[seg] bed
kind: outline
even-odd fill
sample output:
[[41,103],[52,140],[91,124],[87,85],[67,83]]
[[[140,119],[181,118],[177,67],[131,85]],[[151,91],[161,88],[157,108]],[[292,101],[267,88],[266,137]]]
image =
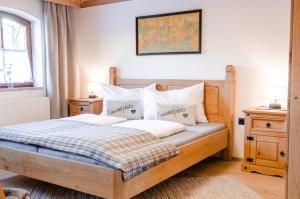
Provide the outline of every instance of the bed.
[[[115,198],[117,199],[130,198],[165,180],[202,160],[221,151],[224,160],[231,160],[232,150],[232,133],[234,101],[235,75],[235,70],[233,66],[227,66],[225,80],[213,80],[205,81],[205,113],[210,123],[224,124],[213,130],[195,137],[195,129],[191,129],[183,135],[181,134],[174,135],[173,141],[180,152],[178,155],[151,168],[139,174],[127,181],[123,181],[122,171],[95,164],[91,164],[88,160],[84,161],[75,157],[67,159],[58,155],[49,154],[46,149],[41,153],[16,147],[9,146],[10,143],[2,143],[0,147],[0,169],[2,169],[51,183],[105,198]],[[157,89],[162,90],[167,90],[187,87],[204,81],[201,80],[163,80],[123,79],[118,77],[118,71],[116,67],[110,67],[110,84],[126,88],[135,88],[147,86],[153,83],[157,83]],[[182,137],[188,138],[182,142]]]

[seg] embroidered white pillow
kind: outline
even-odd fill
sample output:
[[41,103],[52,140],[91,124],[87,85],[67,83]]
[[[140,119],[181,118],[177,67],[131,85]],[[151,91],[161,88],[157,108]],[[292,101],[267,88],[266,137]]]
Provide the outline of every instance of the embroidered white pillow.
[[207,122],[207,120],[206,116],[204,112],[204,104],[203,106],[204,98],[204,83],[201,83],[196,85],[182,89],[165,91],[157,91],[153,89],[145,88],[144,89],[144,118],[147,119],[155,119],[156,111],[156,105],[157,103],[166,104],[177,104],[196,105],[196,122]]
[[173,104],[174,105],[168,104],[157,104],[156,107],[156,120],[161,120],[177,122],[181,123],[185,125],[196,125],[195,111],[196,107],[195,105]]
[[107,100],[106,104],[107,106],[107,112],[104,113],[105,115],[117,117],[121,117],[129,119],[140,119],[142,118],[141,111],[141,102],[138,100]]
[[[144,89],[142,88],[128,89],[111,85],[105,84],[100,84],[100,91],[103,97],[103,112],[106,113],[107,111],[107,100],[137,100],[141,101],[142,107],[141,112],[143,116],[143,107],[144,93]],[[153,84],[149,86],[149,89],[152,89],[156,87],[156,84]]]

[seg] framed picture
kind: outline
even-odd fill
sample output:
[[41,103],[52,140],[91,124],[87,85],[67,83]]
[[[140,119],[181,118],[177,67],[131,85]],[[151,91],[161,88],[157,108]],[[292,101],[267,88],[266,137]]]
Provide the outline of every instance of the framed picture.
[[201,53],[201,32],[202,10],[191,10],[182,12],[170,13],[157,15],[136,17],[136,55],[151,55],[174,54],[190,54]]

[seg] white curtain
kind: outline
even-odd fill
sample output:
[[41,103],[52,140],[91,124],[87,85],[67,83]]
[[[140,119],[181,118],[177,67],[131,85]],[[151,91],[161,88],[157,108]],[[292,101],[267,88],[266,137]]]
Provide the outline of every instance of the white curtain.
[[79,68],[77,58],[76,30],[75,15],[76,8],[73,8],[66,6],[44,1],[45,24],[46,40],[46,71],[47,93],[50,98],[51,118],[58,118],[67,116],[68,112],[67,101],[68,98],[77,98],[79,95]]

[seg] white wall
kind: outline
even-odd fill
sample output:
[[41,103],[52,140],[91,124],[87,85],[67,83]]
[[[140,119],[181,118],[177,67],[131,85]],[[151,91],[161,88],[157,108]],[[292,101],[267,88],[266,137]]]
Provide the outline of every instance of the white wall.
[[41,88],[29,89],[6,89],[8,90],[0,89],[0,100],[13,99],[31,98],[40,97],[46,96],[45,88],[42,87],[45,85],[45,47],[44,36],[43,13],[43,0],[0,0],[0,10],[2,10],[16,14],[32,22],[32,37],[34,38],[33,43],[33,60],[34,66],[35,86],[39,87]]
[[[125,78],[160,78],[193,79],[224,79],[224,68],[228,63],[237,66],[237,91],[234,142],[234,157],[243,157],[243,126],[237,126],[237,116],[243,116],[241,111],[250,106],[267,105],[271,99],[270,92],[274,86],[283,86],[285,91],[287,86],[288,68],[290,4],[289,0],[221,0],[133,0],[126,2],[84,9],[80,10],[79,30],[81,77],[81,97],[87,97],[87,83],[94,81],[108,81],[108,66],[118,66],[121,71],[121,76]],[[203,28],[202,47],[203,51],[201,55],[135,56],[135,17],[140,16],[187,10],[203,8]]]

